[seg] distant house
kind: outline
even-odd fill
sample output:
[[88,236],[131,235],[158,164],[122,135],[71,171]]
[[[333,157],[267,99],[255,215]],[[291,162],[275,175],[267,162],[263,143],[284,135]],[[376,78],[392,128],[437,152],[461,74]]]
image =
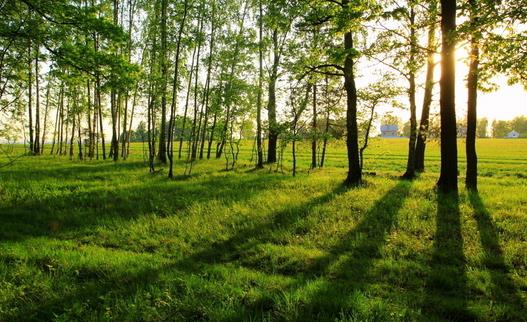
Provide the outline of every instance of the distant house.
[[398,128],[398,126],[396,125],[381,125],[381,137],[386,138],[395,138],[399,137]]
[[520,133],[519,133],[515,131],[512,131],[507,134],[507,138],[518,138],[520,137]]
[[465,138],[467,137],[467,133],[468,131],[467,126],[458,124],[457,127],[457,137],[460,138]]

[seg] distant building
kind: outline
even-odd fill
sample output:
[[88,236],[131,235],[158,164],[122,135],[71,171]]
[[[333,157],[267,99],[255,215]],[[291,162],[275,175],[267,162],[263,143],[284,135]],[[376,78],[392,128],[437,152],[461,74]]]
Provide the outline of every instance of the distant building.
[[386,138],[395,138],[399,137],[398,128],[398,126],[396,125],[381,125],[381,137]]
[[520,137],[520,133],[519,133],[515,131],[512,131],[507,134],[507,138],[518,138]]
[[465,138],[467,137],[467,133],[468,131],[467,126],[460,124],[458,124],[457,127],[457,137],[460,138]]

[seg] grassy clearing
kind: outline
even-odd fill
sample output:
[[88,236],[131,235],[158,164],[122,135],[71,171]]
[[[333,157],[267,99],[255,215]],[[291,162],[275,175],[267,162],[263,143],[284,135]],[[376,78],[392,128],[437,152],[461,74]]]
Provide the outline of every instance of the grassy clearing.
[[[448,320],[527,321],[527,140],[481,140],[479,144],[481,179],[479,195],[460,192],[459,196],[438,196],[434,190],[439,158],[437,145],[430,145],[428,171],[413,182],[401,181],[396,177],[404,171],[407,140],[375,140],[367,154],[366,171],[375,171],[376,175],[367,176],[365,187],[349,190],[341,187],[346,165],[344,146],[335,143],[331,146],[326,169],[307,172],[310,156],[306,145],[300,152],[300,175],[295,178],[266,169],[256,172],[250,170],[250,143],[243,147],[239,169],[224,173],[222,160],[197,163],[193,176],[172,181],[167,180],[164,172],[150,176],[142,161],[140,144],[133,147],[138,153],[127,162],[94,161],[76,162],[56,157],[25,157],[0,172],[0,321],[25,320],[149,320],[316,320],[381,321]],[[178,163],[176,173],[183,173],[184,163]]]

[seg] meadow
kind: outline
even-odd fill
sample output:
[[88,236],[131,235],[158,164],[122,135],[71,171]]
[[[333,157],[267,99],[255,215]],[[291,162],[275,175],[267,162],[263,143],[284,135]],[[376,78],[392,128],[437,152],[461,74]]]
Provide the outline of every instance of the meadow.
[[176,162],[176,180],[166,179],[166,170],[150,174],[143,158],[143,145],[133,144],[131,159],[124,161],[75,161],[55,156],[23,157],[0,169],[0,321],[107,321],[211,320],[215,321],[527,321],[527,140],[482,139],[478,143],[480,174],[480,193],[467,193],[462,183],[464,170],[463,141],[459,141],[460,153],[460,191],[458,195],[439,195],[434,188],[438,176],[439,154],[437,143],[429,143],[427,154],[427,170],[412,182],[398,179],[405,169],[407,139],[374,139],[365,156],[365,185],[349,190],[342,186],[346,171],[346,154],[343,142],[330,143],[325,168],[309,171],[310,152],[307,143],[299,148],[299,174],[295,177],[290,176],[290,147],[285,152],[283,173],[271,167],[255,171],[251,161],[251,143],[244,144],[237,169],[224,172],[224,159],[195,163],[192,175],[183,177],[185,162]]

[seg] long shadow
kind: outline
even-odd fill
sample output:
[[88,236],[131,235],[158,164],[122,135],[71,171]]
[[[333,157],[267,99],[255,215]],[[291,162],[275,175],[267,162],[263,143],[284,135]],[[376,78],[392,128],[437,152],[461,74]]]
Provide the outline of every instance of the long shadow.
[[[124,283],[122,276],[115,276],[115,272],[107,272],[102,274],[90,272],[83,272],[77,288],[62,295],[60,299],[42,299],[37,306],[24,308],[14,319],[39,320],[47,320],[63,312],[80,299],[91,303],[93,309],[104,311],[104,303],[99,299],[108,297],[121,298],[130,298],[139,290],[146,289],[153,284],[159,283],[161,274],[177,272],[185,276],[193,276],[207,271],[207,267],[220,263],[235,262],[245,250],[256,243],[261,243],[271,239],[273,231],[280,229],[289,229],[299,220],[308,215],[310,208],[328,203],[336,196],[347,191],[344,187],[340,185],[328,192],[301,205],[278,212],[262,224],[254,224],[240,230],[228,239],[210,244],[185,259],[163,265],[155,269],[146,269],[125,277]],[[181,314],[182,319],[195,319],[199,320],[208,319],[208,317],[200,314],[198,308],[186,308]],[[240,310],[232,315],[232,320],[243,320],[253,314],[254,307],[245,308],[240,302]],[[258,188],[252,183],[244,183],[242,188]],[[219,186],[218,195],[226,194]],[[265,187],[273,183],[267,181]],[[207,291],[203,289],[205,296]]]
[[212,243],[188,258],[179,264],[184,266],[190,263],[195,263],[214,264],[231,262],[239,259],[246,250],[250,249],[256,245],[271,241],[273,233],[277,230],[289,230],[295,223],[309,215],[310,209],[314,207],[323,205],[328,203],[337,196],[348,191],[344,185],[337,185],[328,192],[307,202],[295,207],[290,207],[276,213],[264,223],[250,226],[240,230],[230,237],[222,241]]
[[[159,179],[147,177],[146,181],[135,185],[122,187],[109,185],[105,187],[98,186],[94,189],[76,186],[68,182],[61,187],[53,186],[49,191],[42,191],[42,195],[33,195],[27,198],[0,204],[0,241],[19,241],[29,238],[43,236],[58,237],[72,231],[78,231],[102,224],[117,223],[153,213],[157,216],[183,215],[186,209],[197,204],[203,204],[213,200],[218,200],[227,205],[236,202],[243,202],[263,191],[267,190],[285,180],[289,180],[289,177],[276,175],[242,176],[226,175],[182,182],[169,182],[165,178]],[[45,184],[38,189],[47,189]]]
[[[407,198],[412,185],[411,181],[401,180],[378,200],[374,204],[355,227],[339,242],[329,249],[327,255],[319,259],[310,272],[305,272],[310,275],[312,281],[319,276],[327,278],[319,289],[311,295],[309,299],[303,305],[298,317],[298,321],[315,320],[334,320],[350,314],[355,310],[352,304],[350,308],[349,298],[373,281],[375,277],[372,269],[375,261],[382,258],[382,248],[386,244],[386,240],[397,221],[397,215]],[[348,294],[348,298],[342,298],[341,294]]]
[[426,284],[426,296],[423,304],[424,314],[427,319],[434,320],[465,321],[473,321],[477,319],[467,310],[468,291],[467,293],[466,259],[463,250],[464,244],[463,242],[459,202],[459,197],[458,193],[444,194],[438,192],[437,201],[436,233],[434,239],[434,250],[430,264],[431,268],[430,275]]
[[[303,204],[278,212],[264,222],[246,226],[225,240],[207,245],[189,257],[181,261],[172,262],[155,269],[145,269],[126,277],[125,282],[121,276],[115,276],[114,271],[101,274],[87,272],[81,273],[80,280],[76,283],[79,287],[63,293],[60,299],[44,299],[36,306],[24,308],[15,318],[21,318],[39,320],[52,318],[54,314],[60,314],[80,299],[90,302],[90,310],[104,310],[105,303],[99,299],[110,297],[117,299],[132,298],[136,292],[149,288],[152,284],[163,283],[160,275],[177,273],[183,276],[192,276],[206,272],[212,265],[231,262],[237,265],[243,262],[244,251],[257,244],[273,241],[273,232],[280,230],[291,230],[299,220],[309,215],[312,207],[326,205],[337,196],[347,191],[343,186],[337,186],[328,192]],[[298,289],[321,276],[327,277],[328,283],[313,294],[303,305],[298,320],[306,320],[335,317],[344,309],[354,309],[343,306],[343,301],[334,301],[336,295],[351,294],[365,285],[373,278],[371,270],[375,260],[382,257],[381,251],[386,239],[396,222],[397,214],[408,194],[411,186],[409,182],[401,181],[374,204],[355,228],[347,234],[345,238],[329,249],[327,255],[317,259],[314,264],[296,272],[296,281],[291,287]],[[275,317],[274,304],[264,301],[249,304],[237,303],[239,310],[230,316],[230,320],[243,320],[268,314]],[[210,319],[196,308],[178,305],[172,308],[181,318]],[[207,290],[196,291],[208,301]]]
[[480,236],[480,241],[485,254],[484,263],[490,274],[492,282],[491,296],[493,301],[506,308],[502,314],[505,314],[499,319],[513,321],[519,321],[527,319],[525,315],[526,310],[525,305],[518,293],[510,276],[510,271],[505,261],[503,251],[500,245],[498,232],[496,227],[492,220],[492,216],[484,204],[480,196],[477,192],[470,192],[469,197],[470,203],[473,209]]

